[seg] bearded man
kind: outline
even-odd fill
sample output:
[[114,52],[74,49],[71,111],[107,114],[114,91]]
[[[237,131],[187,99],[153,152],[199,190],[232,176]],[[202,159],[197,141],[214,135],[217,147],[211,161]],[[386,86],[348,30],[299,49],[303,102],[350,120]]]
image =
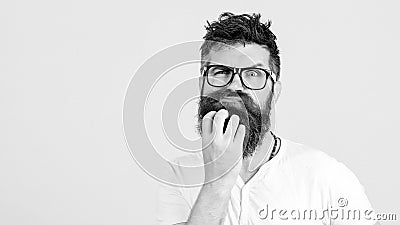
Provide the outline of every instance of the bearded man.
[[[199,80],[200,96],[198,112],[198,130],[201,135],[203,147],[201,160],[204,166],[204,183],[198,187],[177,187],[162,185],[160,189],[158,219],[159,224],[213,225],[218,224],[232,225],[275,224],[375,224],[374,220],[368,219],[366,214],[372,215],[372,208],[362,186],[356,177],[346,166],[319,150],[278,137],[272,129],[274,114],[273,109],[281,93],[280,70],[280,58],[275,36],[270,29],[271,22],[264,23],[260,22],[260,15],[222,13],[218,20],[205,27],[207,31],[201,50],[201,76]],[[177,168],[174,175],[180,180],[186,179]],[[179,160],[191,161],[187,157]],[[356,214],[349,215],[348,210]]]

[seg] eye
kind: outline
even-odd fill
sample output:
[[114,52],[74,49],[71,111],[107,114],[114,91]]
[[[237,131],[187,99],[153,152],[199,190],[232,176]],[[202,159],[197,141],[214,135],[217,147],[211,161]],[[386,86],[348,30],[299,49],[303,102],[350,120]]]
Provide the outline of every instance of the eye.
[[262,72],[259,70],[248,70],[247,72],[246,70],[246,75],[250,77],[257,77],[262,76]]
[[230,71],[228,70],[216,70],[215,72],[214,70],[214,75],[219,75],[220,74],[225,75],[230,74]]
[[252,70],[249,74],[249,76],[258,76],[259,74],[253,71]]
[[209,75],[216,76],[226,76],[231,75],[232,72],[231,71],[229,68],[221,66],[216,66],[218,67],[214,67],[209,70]]

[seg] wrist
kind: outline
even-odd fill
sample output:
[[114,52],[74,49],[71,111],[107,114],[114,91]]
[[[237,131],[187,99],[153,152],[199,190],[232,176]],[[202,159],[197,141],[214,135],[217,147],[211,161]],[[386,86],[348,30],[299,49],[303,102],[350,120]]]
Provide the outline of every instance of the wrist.
[[230,194],[234,184],[236,183],[237,176],[235,177],[224,177],[226,176],[223,177],[218,179],[210,182],[203,185],[202,190],[202,192],[211,193],[217,197],[221,197],[223,198],[230,197]]

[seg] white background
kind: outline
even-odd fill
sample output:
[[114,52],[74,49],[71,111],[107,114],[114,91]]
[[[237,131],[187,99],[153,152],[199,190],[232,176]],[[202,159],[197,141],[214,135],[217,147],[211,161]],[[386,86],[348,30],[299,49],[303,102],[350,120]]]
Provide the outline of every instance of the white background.
[[400,213],[398,201],[400,185],[398,177],[400,109],[398,100],[400,96],[399,49],[398,1],[347,1],[261,1],[257,2],[211,1],[180,2],[162,1],[44,1],[7,1],[0,2],[0,224],[36,225],[73,224],[151,224],[155,222],[156,191],[157,183],[143,172],[131,157],[125,144],[122,126],[122,111],[125,92],[131,78],[140,65],[159,50],[181,42],[202,39],[206,20],[215,20],[221,12],[249,13],[260,12],[265,20],[269,18],[273,21],[272,30],[276,33],[281,50],[283,91],[277,106],[278,134],[285,138],[319,148],[346,164],[359,178],[377,212]]

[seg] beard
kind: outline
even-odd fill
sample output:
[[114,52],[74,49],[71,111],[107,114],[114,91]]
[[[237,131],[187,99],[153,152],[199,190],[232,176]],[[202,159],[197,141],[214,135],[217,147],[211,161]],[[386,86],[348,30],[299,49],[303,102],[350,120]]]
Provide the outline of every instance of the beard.
[[210,111],[218,111],[221,109],[225,109],[228,111],[229,115],[225,121],[223,130],[225,130],[230,118],[234,114],[240,117],[239,123],[245,125],[245,137],[243,143],[243,159],[248,157],[254,155],[256,148],[262,141],[266,133],[270,128],[271,123],[270,118],[271,104],[273,93],[269,95],[265,109],[261,109],[260,104],[255,103],[251,97],[242,91],[233,91],[229,89],[222,89],[205,96],[201,96],[200,99],[198,109],[198,120],[197,129],[200,134],[202,133],[202,126],[201,126],[203,117]]

